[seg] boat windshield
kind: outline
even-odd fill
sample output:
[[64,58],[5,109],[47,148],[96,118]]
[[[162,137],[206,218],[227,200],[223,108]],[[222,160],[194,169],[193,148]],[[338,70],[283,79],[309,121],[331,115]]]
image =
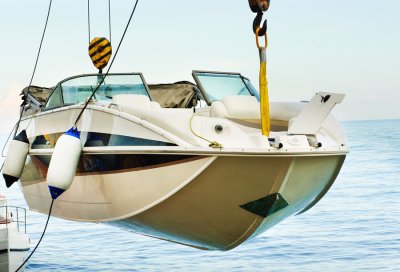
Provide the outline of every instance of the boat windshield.
[[[103,79],[104,75],[83,75],[81,76],[71,78],[59,83],[47,102],[46,108],[52,108],[85,102]],[[147,87],[141,74],[111,74],[106,77],[94,96],[94,99],[99,101],[111,101],[114,96],[120,94],[137,94],[149,96]]]
[[231,73],[205,72],[193,71],[193,76],[195,80],[209,104],[215,101],[220,100],[226,96],[232,95],[236,95],[251,96],[253,95],[241,74]]
[[252,94],[256,97],[259,102],[260,100],[260,95],[258,91],[254,86],[251,81],[247,78],[243,77],[246,84],[250,90]]

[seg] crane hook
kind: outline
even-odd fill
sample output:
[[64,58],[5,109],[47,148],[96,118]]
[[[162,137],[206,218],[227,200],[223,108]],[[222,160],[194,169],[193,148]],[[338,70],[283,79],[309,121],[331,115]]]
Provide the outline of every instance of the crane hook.
[[[258,32],[258,36],[261,36],[259,37],[266,35],[267,29],[267,20],[265,20],[261,28],[261,23],[263,15],[263,12],[259,11],[261,12],[258,12],[256,17],[253,22],[253,30],[256,35]],[[261,29],[258,31],[257,30],[257,29]]]
[[251,9],[254,13],[263,12],[267,11],[269,7],[270,3],[270,0],[248,0],[249,4],[249,5]]

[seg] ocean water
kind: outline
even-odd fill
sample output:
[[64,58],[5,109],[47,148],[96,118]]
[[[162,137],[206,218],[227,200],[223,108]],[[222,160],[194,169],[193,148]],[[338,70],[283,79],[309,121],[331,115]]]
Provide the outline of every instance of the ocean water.
[[[229,252],[207,252],[146,237],[101,224],[77,223],[51,218],[47,232],[40,246],[27,265],[26,271],[223,271],[400,271],[400,120],[385,120],[383,121],[359,121],[343,123],[351,147],[351,151],[335,184],[325,197],[315,207],[305,214],[290,218],[256,238]],[[32,241],[32,249],[41,235],[47,217],[33,212],[28,212],[28,231]],[[14,185],[12,189],[6,189],[3,181],[0,181],[0,193],[7,196],[11,205],[27,206],[18,187]]]

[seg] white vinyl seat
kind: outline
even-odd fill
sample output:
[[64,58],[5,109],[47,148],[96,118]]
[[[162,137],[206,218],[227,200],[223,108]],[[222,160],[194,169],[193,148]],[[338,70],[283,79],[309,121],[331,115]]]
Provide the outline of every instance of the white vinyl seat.
[[218,101],[214,101],[211,105],[211,116],[214,117],[226,118],[243,119],[260,119],[260,104],[254,96],[238,96],[225,96],[222,100]]
[[121,94],[113,96],[112,104],[115,104],[119,106],[123,109],[125,107],[135,107],[151,109],[159,109],[161,108],[159,103],[157,102],[151,101],[146,95],[132,94]]

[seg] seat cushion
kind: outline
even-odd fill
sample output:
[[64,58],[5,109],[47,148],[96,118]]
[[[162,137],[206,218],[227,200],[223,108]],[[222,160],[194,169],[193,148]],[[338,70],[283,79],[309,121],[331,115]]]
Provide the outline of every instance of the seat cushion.
[[146,95],[130,94],[120,94],[114,96],[113,99],[112,103],[124,107],[124,106],[135,107],[146,108],[151,109],[151,108],[155,109],[159,109],[160,105],[156,102],[152,101],[150,101],[149,97],[145,96]]
[[260,104],[254,96],[226,96],[220,101],[214,101],[211,106],[211,116],[214,117],[232,118],[239,119],[260,119]]

